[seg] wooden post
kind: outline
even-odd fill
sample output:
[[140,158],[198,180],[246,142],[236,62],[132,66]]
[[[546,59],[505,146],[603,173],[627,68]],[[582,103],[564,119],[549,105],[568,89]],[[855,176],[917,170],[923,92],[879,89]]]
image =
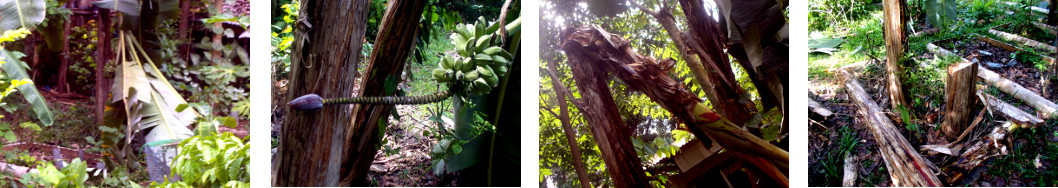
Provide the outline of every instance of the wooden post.
[[886,165],[893,183],[896,186],[914,186],[918,187],[929,186],[943,186],[939,179],[933,174],[931,162],[922,157],[900,133],[881,109],[870,97],[857,80],[855,76],[846,70],[839,70],[844,77],[846,90],[849,94],[849,98],[853,101],[858,108],[858,114],[861,116],[877,142],[880,152]]
[[883,0],[883,12],[885,20],[884,25],[884,34],[886,47],[887,77],[887,86],[891,103],[893,110],[900,106],[909,108],[906,102],[905,95],[903,88],[901,75],[903,72],[901,65],[904,58],[904,51],[906,47],[906,40],[905,25],[906,17],[903,13],[903,9],[907,6],[905,0]]
[[976,85],[977,63],[967,62],[953,64],[947,67],[947,76],[945,82],[945,112],[941,126],[942,130],[947,138],[953,141],[968,127],[973,120],[975,115],[973,111],[976,109],[976,99],[975,95]]

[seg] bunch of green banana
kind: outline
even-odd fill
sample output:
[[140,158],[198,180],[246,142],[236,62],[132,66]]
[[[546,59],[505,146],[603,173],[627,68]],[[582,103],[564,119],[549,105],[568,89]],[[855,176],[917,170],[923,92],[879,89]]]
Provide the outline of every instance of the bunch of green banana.
[[471,94],[482,95],[489,93],[493,87],[498,86],[501,77],[507,74],[513,56],[500,46],[502,42],[499,31],[501,25],[497,23],[489,24],[483,17],[479,17],[475,24],[457,25],[456,31],[451,34],[451,43],[456,46],[457,57],[447,56],[443,57],[438,68],[433,71],[434,79],[439,82],[453,84],[462,84]]

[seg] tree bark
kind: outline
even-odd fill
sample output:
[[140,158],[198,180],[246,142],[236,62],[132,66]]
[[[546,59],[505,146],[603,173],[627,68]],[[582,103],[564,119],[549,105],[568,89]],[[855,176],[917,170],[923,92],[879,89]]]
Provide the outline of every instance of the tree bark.
[[934,175],[930,167],[932,163],[920,155],[900,133],[881,109],[870,97],[856,79],[858,79],[846,70],[841,70],[849,96],[858,108],[858,113],[864,120],[875,139],[878,144],[879,149],[885,163],[895,186],[943,186],[938,178]]
[[[682,58],[687,64],[694,76],[695,80],[705,93],[706,97],[709,101],[726,101],[721,98],[729,98],[733,96],[719,96],[716,91],[708,88],[716,88],[716,85],[710,80],[709,75],[701,62],[688,48],[681,34],[682,33],[675,24],[675,20],[670,8],[665,5],[662,0],[659,11],[653,11],[637,3],[632,4],[645,13],[654,17],[663,27],[668,35],[673,41],[680,53]],[[717,110],[722,112],[722,110]]]
[[[371,56],[368,61],[367,74],[359,89],[359,96],[378,96],[395,95],[395,92],[388,94],[385,88],[387,77],[395,77],[399,81],[404,69],[406,60],[413,50],[419,33],[419,22],[427,1],[409,0],[395,0],[390,2],[382,19]],[[387,118],[394,105],[356,105],[353,109],[354,125],[351,137],[347,137],[344,141],[354,146],[342,153],[353,160],[342,161],[343,177],[340,185],[361,184],[367,176],[367,172],[379,147],[380,136],[379,132],[387,123]]]
[[560,108],[560,113],[557,117],[561,122],[568,146],[569,146],[573,161],[574,167],[582,188],[591,188],[591,182],[587,174],[584,162],[581,156],[581,153],[578,142],[576,140],[576,133],[571,125],[566,99],[566,94],[568,90],[561,81],[561,79],[556,75],[557,69],[554,61],[548,64],[548,74],[552,80],[552,87],[555,88],[556,94],[555,98],[558,98],[558,104]]
[[[649,182],[642,167],[634,146],[630,140],[632,130],[624,124],[616,106],[608,85],[606,72],[599,67],[592,64],[581,56],[575,55],[568,55],[569,60],[574,78],[579,89],[586,108],[580,109],[591,128],[593,136],[600,149],[609,174],[613,178],[615,187],[650,187]],[[566,52],[574,54],[570,49],[566,48]]]
[[977,109],[975,93],[976,89],[976,76],[978,67],[977,63],[967,62],[953,64],[947,67],[947,73],[945,91],[945,114],[941,126],[942,130],[947,138],[953,141],[968,127],[973,120],[975,115],[973,110]]
[[[366,32],[366,23],[369,0],[345,0],[325,1],[307,0],[301,2],[302,11],[298,19],[307,22],[297,28],[291,58],[291,72],[286,102],[306,94],[315,93],[325,97],[353,96],[354,73],[358,68],[354,66],[360,58],[362,38]],[[339,180],[346,176],[341,167],[343,160],[353,160],[351,156],[346,156],[344,152],[358,146],[348,141],[352,135],[353,107],[348,105],[328,107],[314,112],[302,111],[286,108],[287,113],[283,122],[281,138],[276,157],[276,167],[273,167],[273,178],[272,182],[274,186],[338,186]]]
[[689,50],[689,54],[697,54],[706,69],[708,80],[715,87],[703,89],[708,90],[712,89],[718,99],[710,99],[710,103],[719,114],[729,119],[737,125],[742,126],[757,110],[755,104],[746,97],[746,91],[738,85],[728,58],[728,54],[724,52],[726,39],[723,35],[716,20],[707,15],[703,0],[679,0],[682,9],[687,18],[689,31],[684,33],[681,39]]
[[907,108],[911,107],[906,103],[905,94],[903,88],[901,75],[903,74],[902,61],[904,58],[904,52],[907,45],[905,27],[906,15],[904,15],[904,10],[907,6],[905,0],[883,0],[883,12],[885,20],[884,25],[884,34],[886,46],[887,68],[888,72],[887,74],[888,90],[892,108],[895,109],[901,106]]
[[[219,33],[214,33],[212,40],[214,46],[218,46],[222,45],[222,42],[223,32]],[[216,9],[217,11],[222,13],[223,11],[224,0],[215,0],[213,5]],[[212,52],[212,59],[215,60],[221,59],[223,54],[222,50],[218,49],[214,49]],[[215,22],[217,23],[213,23],[213,27],[220,28],[223,30],[223,26],[221,22]],[[213,61],[213,65],[217,65],[216,62],[218,61]]]
[[[763,161],[785,164],[789,160],[788,153],[745,131],[703,105],[701,100],[685,87],[668,76],[667,72],[675,62],[671,59],[659,62],[651,58],[642,56],[628,46],[628,42],[616,35],[607,33],[597,26],[588,26],[577,28],[570,28],[563,32],[563,49],[576,67],[589,67],[593,69],[574,69],[575,79],[578,74],[594,74],[586,78],[577,79],[578,85],[583,84],[582,79],[598,82],[598,87],[606,87],[607,72],[614,74],[632,89],[642,92],[686,124],[695,136],[701,138],[711,138],[725,148],[742,154],[748,160],[780,183],[786,182],[786,178],[783,174],[768,173],[777,171],[771,163],[759,163]],[[584,95],[586,99],[592,99],[591,96]],[[609,97],[609,91],[603,93]],[[582,94],[585,86],[581,86]],[[601,136],[596,134],[597,139]]]

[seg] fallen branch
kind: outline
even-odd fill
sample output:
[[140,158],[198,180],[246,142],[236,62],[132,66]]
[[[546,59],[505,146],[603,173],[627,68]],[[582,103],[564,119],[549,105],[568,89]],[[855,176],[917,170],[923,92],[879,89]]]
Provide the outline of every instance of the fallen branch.
[[1048,100],[1037,94],[1026,89],[1022,86],[995,73],[983,67],[979,67],[978,76],[982,78],[987,82],[1005,92],[1023,101],[1030,106],[1032,106],[1043,119],[1048,119],[1058,117],[1058,105]]
[[1050,45],[1034,40],[1017,35],[997,30],[993,29],[989,29],[988,32],[999,37],[1004,39],[1021,43],[1023,45],[1039,48],[1046,50],[1050,52],[1058,52],[1058,48],[1054,46]]
[[896,186],[942,186],[941,182],[933,173],[930,162],[922,157],[899,132],[876,103],[872,101],[855,76],[846,70],[840,70],[846,82],[846,90],[858,108],[858,112],[862,116],[874,137],[884,161],[890,174],[890,178]]
[[978,90],[977,94],[990,111],[999,113],[1005,117],[1010,121],[1014,122],[1026,128],[1032,128],[1045,122],[1041,119],[1033,115],[1023,111],[995,97],[983,92],[979,91]]
[[842,187],[855,187],[856,179],[857,181],[857,176],[859,169],[856,163],[858,158],[851,154],[847,154],[844,159],[844,173]]
[[824,117],[825,118],[830,116],[833,115],[833,112],[821,105],[821,104],[810,98],[808,100],[808,107],[814,112]]

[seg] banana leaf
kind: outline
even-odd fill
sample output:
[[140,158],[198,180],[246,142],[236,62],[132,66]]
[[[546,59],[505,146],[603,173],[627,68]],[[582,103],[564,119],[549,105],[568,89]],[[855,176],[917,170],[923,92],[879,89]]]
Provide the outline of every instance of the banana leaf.
[[123,64],[121,70],[117,71],[114,86],[111,91],[113,98],[111,102],[123,102],[125,106],[127,122],[132,131],[141,131],[154,127],[146,136],[146,142],[151,143],[168,140],[176,142],[192,136],[192,131],[186,127],[200,115],[193,109],[187,109],[179,112],[175,109],[178,105],[187,103],[172,86],[150,59],[146,57],[146,53],[136,39],[128,35],[124,35],[126,40],[118,47],[122,51],[119,57],[124,57],[127,52],[127,59],[123,58]]
[[12,30],[20,28],[24,28],[31,29],[35,26],[43,21],[45,17],[45,0],[0,0],[0,31]]
[[[43,97],[36,88],[34,84],[25,84],[16,88],[22,94],[33,110],[37,115],[38,120],[47,127],[53,124],[53,115],[47,105],[47,103]],[[0,67],[8,79],[28,79],[30,78],[25,69],[24,64],[26,64],[18,59],[24,55],[20,53],[13,53],[4,49],[0,49],[0,55],[2,55],[3,61],[8,63],[3,63]]]

